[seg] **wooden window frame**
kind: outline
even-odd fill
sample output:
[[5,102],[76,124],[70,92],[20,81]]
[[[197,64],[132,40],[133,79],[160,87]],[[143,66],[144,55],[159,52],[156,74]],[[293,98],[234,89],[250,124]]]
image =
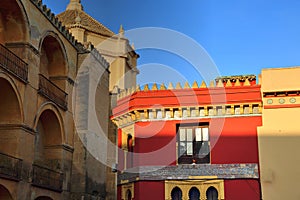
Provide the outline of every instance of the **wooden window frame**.
[[[210,142],[209,125],[207,124],[199,124],[197,125],[181,125],[177,127],[177,139],[178,147],[177,151],[178,155],[178,164],[209,164],[210,162]],[[207,129],[208,133],[208,139],[204,138],[204,134],[202,130]],[[199,132],[197,135],[197,128],[199,131],[199,127],[201,131],[201,141],[199,141]],[[182,147],[186,148],[182,150],[181,146]],[[192,147],[192,154],[191,151],[191,145]],[[191,134],[192,136],[192,141],[191,138]],[[183,131],[180,130],[184,130],[184,134]],[[189,146],[190,148],[187,147]]]

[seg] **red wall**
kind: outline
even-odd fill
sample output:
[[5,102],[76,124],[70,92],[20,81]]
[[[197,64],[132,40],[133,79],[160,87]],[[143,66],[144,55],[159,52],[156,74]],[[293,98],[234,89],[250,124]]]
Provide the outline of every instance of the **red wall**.
[[135,141],[134,152],[136,153],[134,156],[134,166],[155,165],[172,165],[176,164],[176,125],[180,123],[210,122],[211,148],[211,164],[218,164],[243,163],[258,163],[257,127],[261,125],[261,116],[254,116],[252,117],[231,117],[220,119],[191,120],[187,121],[171,121],[141,122],[135,123]]
[[165,191],[164,182],[160,181],[150,181],[144,182],[146,181],[135,182],[135,196],[134,200],[158,200],[165,199],[165,196],[164,189]]
[[117,199],[120,200],[121,200],[122,193],[121,186],[117,186]]
[[210,130],[211,136],[211,163],[216,164],[244,163],[258,163],[258,155],[257,132],[257,127],[261,125],[261,116],[255,117],[238,117],[226,118],[220,137],[217,137],[213,126]]
[[176,139],[175,135],[176,129],[176,123],[169,121],[162,122],[158,122],[144,123],[140,122],[135,124],[135,141],[134,152],[138,154],[134,156],[134,161],[135,165],[143,166],[144,165],[172,165],[176,164]]
[[[165,191],[164,182],[165,181],[140,181],[135,183],[134,184],[134,196],[133,200],[160,200],[165,199],[165,194],[164,189]],[[122,189],[120,188],[123,186],[118,186],[117,189],[118,194],[117,195],[117,199],[120,200],[121,200]]]
[[249,179],[245,180],[227,180],[224,182],[225,192],[225,199],[228,200],[260,200],[260,189],[258,180],[254,180]]

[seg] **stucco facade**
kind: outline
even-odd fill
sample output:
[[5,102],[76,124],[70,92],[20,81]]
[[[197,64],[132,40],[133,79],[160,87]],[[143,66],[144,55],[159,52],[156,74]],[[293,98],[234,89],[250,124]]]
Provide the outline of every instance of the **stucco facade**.
[[[205,83],[199,85],[195,82],[191,88],[187,82],[183,89],[178,83],[176,88],[167,88],[162,84],[159,88],[155,83],[150,89],[147,85],[142,89],[122,95],[113,111],[113,119],[119,128],[119,150],[118,199],[201,199],[228,199],[232,200],[247,199],[251,200],[260,199],[260,184],[258,155],[257,128],[261,123],[262,104],[261,100],[260,85],[256,84],[256,76],[240,76],[238,77],[222,77],[216,80],[216,83],[207,87]],[[180,192],[180,197],[175,195],[176,191]],[[188,134],[181,140],[182,134]],[[204,150],[208,144],[209,151]],[[192,147],[189,151],[189,143]],[[183,144],[184,151],[181,150]]]
[[280,199],[296,199],[300,198],[300,192],[298,189],[298,181],[300,177],[300,171],[298,165],[300,162],[298,155],[300,151],[299,145],[300,141],[300,128],[298,123],[300,115],[299,101],[300,102],[299,94],[300,84],[299,86],[300,67],[293,67],[291,68],[284,68],[266,69],[262,70],[261,79],[261,89],[263,104],[262,126],[258,127],[259,154],[260,166],[260,170],[262,181],[262,198],[275,200]]
[[[95,130],[90,126],[91,122],[90,112],[94,109],[96,114],[95,123],[99,123],[105,135],[109,135],[110,96],[109,91],[109,64],[91,44],[81,44],[71,34],[58,18],[40,0],[1,0],[0,5],[0,86],[1,90],[0,111],[0,199],[12,200],[37,199],[41,200],[78,199],[115,199],[114,187],[114,183],[107,184],[110,167],[99,162],[98,158],[91,154],[89,149],[96,148],[104,158],[108,159],[107,145],[94,147],[90,143],[85,143],[80,139],[79,135],[95,134]],[[78,85],[78,77],[86,82],[81,87],[96,86],[94,101],[81,91],[74,90]],[[93,69],[102,75],[95,78]],[[79,110],[81,115],[74,118],[74,114]],[[75,4],[81,1],[71,1],[70,5]],[[86,122],[89,126],[80,126]],[[89,103],[97,101],[93,106]],[[79,100],[74,104],[74,99]]]

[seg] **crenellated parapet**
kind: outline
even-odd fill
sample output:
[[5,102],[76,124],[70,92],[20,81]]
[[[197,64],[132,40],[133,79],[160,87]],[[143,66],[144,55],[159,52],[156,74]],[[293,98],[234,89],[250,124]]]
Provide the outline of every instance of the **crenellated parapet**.
[[239,76],[227,76],[217,77],[214,81],[210,81],[210,82],[207,87],[206,81],[205,83],[203,80],[200,84],[196,81],[195,80],[191,86],[187,81],[183,85],[179,82],[174,85],[170,82],[167,87],[164,83],[160,84],[155,83],[150,86],[149,84],[145,84],[143,88],[139,86],[122,90],[119,94],[118,96],[118,100],[131,95],[136,92],[144,91],[145,92],[152,91],[173,90],[191,89],[216,88],[222,88],[241,87],[245,87],[258,85],[256,83],[256,76],[254,75],[241,75]]
[[72,45],[79,49],[82,47],[82,43],[81,45],[68,30],[62,23],[48,7],[42,3],[42,0],[30,0],[44,15],[57,29]]
[[246,86],[255,85],[256,83],[256,76],[254,75],[237,75],[233,76],[221,76],[216,78],[215,80],[216,84],[220,86],[224,85],[224,87],[233,86]]
[[217,78],[216,81],[211,81],[208,86],[203,80],[199,85],[196,81],[191,85],[187,82],[182,85],[178,82],[175,86],[171,83],[167,86],[164,84],[151,84],[151,86],[147,84],[142,88],[139,86],[129,89],[121,91],[118,100],[117,105],[113,110],[113,120],[119,127],[126,126],[135,122],[142,121],[173,120],[209,118],[239,117],[253,115],[261,115],[263,106],[260,88],[260,85],[256,85],[255,77],[250,77],[243,79],[235,78]]

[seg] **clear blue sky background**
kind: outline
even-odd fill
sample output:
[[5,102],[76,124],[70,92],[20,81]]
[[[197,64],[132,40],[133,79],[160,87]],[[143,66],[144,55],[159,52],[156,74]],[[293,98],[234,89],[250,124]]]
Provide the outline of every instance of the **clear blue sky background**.
[[[229,0],[225,1],[219,0],[191,0],[187,1],[169,0],[145,0],[141,1],[135,0],[81,0],[86,12],[112,30],[117,33],[121,23],[125,29],[130,29],[148,26],[155,27],[162,27],[175,30],[187,35],[195,40],[204,47],[218,67],[221,75],[259,74],[262,68],[281,67],[300,65],[300,0]],[[195,74],[187,62],[177,56],[162,51],[146,50],[138,51],[140,55],[139,64],[152,63],[158,63],[172,67],[180,73],[185,73],[189,82],[199,78]],[[47,5],[53,12],[57,14],[63,11],[70,0],[43,0],[43,3]]]

